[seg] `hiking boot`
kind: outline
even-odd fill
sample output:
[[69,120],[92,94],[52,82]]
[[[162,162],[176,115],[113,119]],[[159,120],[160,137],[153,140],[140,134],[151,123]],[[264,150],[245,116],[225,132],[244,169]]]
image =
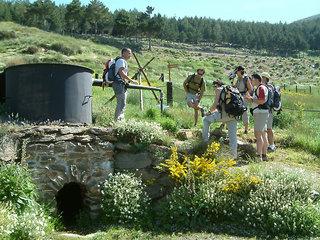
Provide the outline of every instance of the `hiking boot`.
[[262,158],[261,156],[262,161],[268,161],[267,155],[266,154],[262,154]]

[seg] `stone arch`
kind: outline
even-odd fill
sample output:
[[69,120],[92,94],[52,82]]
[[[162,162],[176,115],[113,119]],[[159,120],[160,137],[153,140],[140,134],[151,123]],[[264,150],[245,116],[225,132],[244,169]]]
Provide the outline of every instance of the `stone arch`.
[[64,185],[57,193],[55,197],[57,205],[57,210],[60,215],[61,213],[62,219],[63,221],[66,226],[70,226],[75,222],[77,215],[87,207],[85,203],[86,196],[87,192],[86,186],[85,185],[78,182],[71,182],[64,184]]

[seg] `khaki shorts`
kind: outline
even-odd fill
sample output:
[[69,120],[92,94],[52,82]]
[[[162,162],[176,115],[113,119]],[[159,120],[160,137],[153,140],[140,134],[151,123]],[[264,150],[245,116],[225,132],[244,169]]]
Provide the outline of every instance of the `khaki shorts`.
[[267,121],[267,129],[272,129],[273,127],[273,112],[271,112],[273,111],[269,112],[269,115]]
[[257,131],[266,131],[267,127],[267,121],[269,113],[267,112],[260,112],[256,113],[253,113],[254,123],[254,130]]

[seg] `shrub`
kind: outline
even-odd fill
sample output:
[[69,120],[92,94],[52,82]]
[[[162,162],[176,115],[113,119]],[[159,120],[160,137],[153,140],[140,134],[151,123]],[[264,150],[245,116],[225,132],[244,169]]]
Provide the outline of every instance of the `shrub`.
[[23,50],[22,52],[28,54],[34,54],[38,52],[39,50],[37,46],[29,46],[29,47]]
[[17,38],[16,37],[16,35],[14,31],[7,31],[3,30],[1,31],[0,32],[0,40],[11,39]]
[[45,239],[46,232],[50,231],[49,230],[49,224],[44,213],[43,212],[39,207],[33,206],[35,207],[31,209],[31,208],[26,211],[22,214],[18,216],[16,223],[12,232],[10,235],[10,239],[24,240]]
[[31,204],[35,201],[36,193],[36,188],[27,170],[19,165],[15,164],[8,164],[4,165],[0,165],[0,201],[12,203],[15,208],[20,212],[24,210]]
[[281,114],[274,114],[274,126],[281,128],[279,129],[283,129],[287,128],[292,127],[293,124],[296,120],[296,118],[291,114],[287,112],[281,112]]
[[61,43],[54,43],[50,45],[49,48],[50,49],[68,56],[76,54],[81,54],[82,52],[81,48],[79,46],[73,45],[72,47],[65,45],[67,44]]
[[177,132],[178,131],[178,127],[176,121],[170,118],[160,118],[158,121],[163,129],[167,130],[173,133]]
[[143,121],[138,121],[134,119],[131,119],[127,121],[119,121],[114,123],[114,128],[116,132],[118,137],[123,140],[130,141],[136,144],[137,143],[147,144],[156,143],[164,143],[167,139],[166,133],[165,132],[158,123],[151,123]]
[[244,216],[245,222],[250,225],[261,229],[271,234],[275,235],[284,234],[297,236],[298,235],[314,235],[319,234],[320,224],[320,209],[310,202],[309,198],[312,188],[311,189],[312,183],[301,177],[299,173],[291,172],[271,171],[273,172],[264,173],[262,176],[264,180],[260,187],[256,191],[251,193],[249,199],[241,210]]
[[102,207],[107,221],[111,223],[122,224],[142,223],[146,218],[149,209],[149,205],[150,199],[144,190],[144,186],[139,178],[135,177],[133,173],[118,173],[114,175],[109,175],[109,178],[105,182],[102,187]]
[[16,217],[14,213],[8,205],[0,202],[0,239],[9,239],[9,235],[13,232],[15,224],[16,224]]
[[158,110],[154,108],[151,108],[147,110],[145,114],[145,115],[148,119],[155,120],[158,116],[159,118],[160,113],[159,115],[159,110]]

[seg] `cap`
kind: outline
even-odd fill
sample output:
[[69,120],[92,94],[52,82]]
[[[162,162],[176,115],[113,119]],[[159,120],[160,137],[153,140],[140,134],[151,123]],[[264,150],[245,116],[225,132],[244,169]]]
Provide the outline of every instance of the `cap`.
[[264,78],[270,79],[270,74],[266,72],[262,72],[264,73],[261,73],[261,77],[266,77]]

